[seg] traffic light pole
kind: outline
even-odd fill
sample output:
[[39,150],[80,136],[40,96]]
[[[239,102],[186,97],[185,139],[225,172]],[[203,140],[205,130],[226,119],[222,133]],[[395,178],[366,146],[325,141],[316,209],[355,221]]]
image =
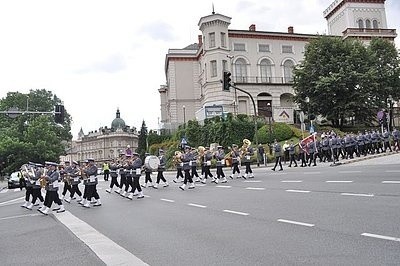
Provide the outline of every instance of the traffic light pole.
[[[255,133],[254,137],[255,141],[256,149],[258,149],[258,144],[257,127],[257,114],[256,107],[254,99],[250,93],[231,84],[230,83],[230,87],[235,88],[233,89],[238,90],[248,95],[252,101],[254,110],[254,127]],[[256,159],[257,157],[257,165],[259,165],[259,160],[258,155],[257,153]],[[258,150],[256,151],[258,152]]]

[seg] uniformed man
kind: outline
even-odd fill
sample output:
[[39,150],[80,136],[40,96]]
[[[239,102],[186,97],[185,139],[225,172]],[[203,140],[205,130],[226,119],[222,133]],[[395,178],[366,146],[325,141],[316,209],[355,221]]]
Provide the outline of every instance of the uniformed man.
[[[144,185],[142,187],[146,188],[148,183],[150,183],[150,187],[153,187],[152,181],[151,177],[152,169],[151,169],[145,165],[143,165],[143,166],[145,173],[145,178]],[[149,153],[145,153],[145,158],[150,155]]]
[[159,159],[160,163],[157,170],[157,180],[154,186],[152,186],[156,189],[157,189],[160,182],[161,181],[165,182],[164,183],[163,187],[168,187],[169,185],[164,176],[163,173],[166,169],[166,161],[167,161],[163,150],[161,148],[159,151]]
[[238,151],[238,147],[235,143],[234,145],[233,143],[231,153],[230,155],[232,159],[232,173],[230,176],[231,180],[232,179],[234,178],[236,173],[237,173],[236,179],[240,177],[240,171],[239,167],[240,159],[240,152]]
[[309,158],[309,163],[308,165],[310,168],[311,164],[312,162],[313,164],[313,166],[317,166],[316,161],[316,157],[317,157],[315,153],[317,152],[316,147],[316,143],[313,141],[311,141],[307,143],[307,147]]
[[101,201],[99,195],[97,191],[97,186],[98,182],[97,175],[97,167],[93,158],[89,158],[88,160],[87,158],[88,165],[84,170],[84,172],[87,177],[87,194],[83,201],[83,206],[90,209],[90,204],[93,196],[96,201],[94,205],[95,206],[102,206]]
[[117,178],[118,178],[118,171],[119,167],[117,161],[114,159],[111,163],[109,167],[111,180],[110,185],[108,189],[106,189],[106,192],[111,193],[113,189],[114,185],[115,185],[117,189],[119,186]]
[[251,158],[254,154],[254,150],[253,149],[250,145],[249,143],[245,143],[244,146],[244,148],[242,148],[244,151],[242,155],[243,157],[243,162],[245,166],[245,175],[242,175],[242,178],[246,179],[247,178],[252,178],[254,177],[253,172],[251,168]]
[[210,170],[211,166],[211,161],[213,157],[213,155],[209,149],[209,147],[205,147],[203,163],[204,167],[204,177],[201,182],[204,184],[205,184],[208,177],[211,177],[214,181],[214,177],[212,174]]
[[143,192],[140,185],[141,169],[142,165],[142,161],[140,158],[138,153],[134,152],[132,154],[132,160],[131,167],[133,180],[133,184],[132,189],[129,194],[128,197],[128,198],[132,200],[135,192],[137,189],[138,193],[138,197],[136,198],[140,199],[144,198]]
[[72,194],[72,190],[70,176],[68,171],[71,171],[71,166],[69,161],[65,161],[64,164],[65,165],[61,167],[59,171],[61,180],[62,180],[64,184],[62,193],[61,198],[62,201],[65,198],[67,191],[71,194],[70,195]]
[[46,176],[42,177],[47,181],[46,188],[46,194],[47,202],[45,199],[45,203],[44,207],[40,208],[39,211],[43,214],[48,215],[50,209],[53,202],[59,205],[55,209],[54,207],[53,211],[57,211],[57,213],[65,212],[65,209],[60,199],[58,194],[59,182],[60,175],[57,169],[58,164],[54,162],[44,162],[47,167],[48,171],[46,172]]
[[197,171],[197,160],[198,154],[196,150],[196,148],[192,147],[191,154],[192,152],[192,160],[190,164],[191,166],[191,177],[192,179],[195,177],[197,178],[193,181],[195,182],[200,182],[201,180]]
[[67,174],[70,178],[71,188],[70,196],[68,198],[64,198],[65,201],[69,203],[71,202],[71,199],[74,199],[75,193],[78,195],[77,203],[82,201],[82,194],[79,188],[80,180],[81,176],[80,175],[79,163],[77,161],[73,161],[71,166],[67,167],[65,170]]
[[216,179],[215,183],[218,183],[218,180],[222,179],[221,183],[226,183],[227,181],[227,180],[223,171],[223,168],[225,164],[225,153],[223,147],[224,146],[217,146],[217,152],[215,153],[216,165],[217,170],[216,173]]
[[400,142],[399,144],[400,136],[400,131],[397,130],[397,128],[394,128],[392,132],[393,142],[393,150],[398,152],[400,149]]
[[274,172],[276,168],[279,163],[280,168],[279,171],[283,171],[282,162],[281,164],[282,156],[282,148],[276,138],[274,141],[273,147],[275,160],[275,165],[272,169]]
[[182,168],[184,172],[184,182],[179,188],[182,190],[184,190],[188,182],[190,183],[189,189],[191,189],[195,188],[190,172],[191,166],[190,167],[190,163],[192,160],[192,156],[191,151],[190,153],[191,147],[189,146],[185,146],[185,152],[181,157],[182,165],[183,163]]
[[392,135],[388,132],[389,131],[385,129],[383,135],[382,134],[383,140],[384,145],[383,152],[386,152],[388,148],[392,153],[392,149],[390,143],[390,135]]
[[296,161],[295,154],[296,156],[295,145],[293,142],[293,140],[291,140],[289,146],[288,151],[289,149],[289,154],[290,160],[289,167],[291,167],[292,163],[294,163],[294,167],[297,167],[298,166]]

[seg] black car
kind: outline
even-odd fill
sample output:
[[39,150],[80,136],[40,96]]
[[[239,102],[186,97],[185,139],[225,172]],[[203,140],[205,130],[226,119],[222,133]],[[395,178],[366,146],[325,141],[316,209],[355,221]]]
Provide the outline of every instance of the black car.
[[20,181],[21,173],[19,172],[13,172],[9,178],[8,179],[8,187],[9,189],[16,188],[24,187],[25,186],[23,182],[22,183],[21,185]]

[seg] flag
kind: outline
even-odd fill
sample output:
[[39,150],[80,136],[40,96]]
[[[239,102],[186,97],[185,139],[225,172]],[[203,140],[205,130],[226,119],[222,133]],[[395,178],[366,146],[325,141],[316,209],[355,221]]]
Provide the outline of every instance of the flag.
[[299,146],[302,149],[308,154],[309,154],[308,149],[308,148],[307,144],[313,142],[314,142],[315,147],[316,149],[316,134],[318,133],[314,133],[300,141]]

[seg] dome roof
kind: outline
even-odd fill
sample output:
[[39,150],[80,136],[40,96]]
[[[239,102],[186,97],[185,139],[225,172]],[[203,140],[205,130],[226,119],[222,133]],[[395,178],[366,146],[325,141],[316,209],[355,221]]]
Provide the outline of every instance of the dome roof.
[[119,109],[117,109],[116,116],[116,118],[112,121],[111,126],[112,129],[116,129],[118,128],[125,129],[126,125],[124,120],[120,118],[120,114]]

